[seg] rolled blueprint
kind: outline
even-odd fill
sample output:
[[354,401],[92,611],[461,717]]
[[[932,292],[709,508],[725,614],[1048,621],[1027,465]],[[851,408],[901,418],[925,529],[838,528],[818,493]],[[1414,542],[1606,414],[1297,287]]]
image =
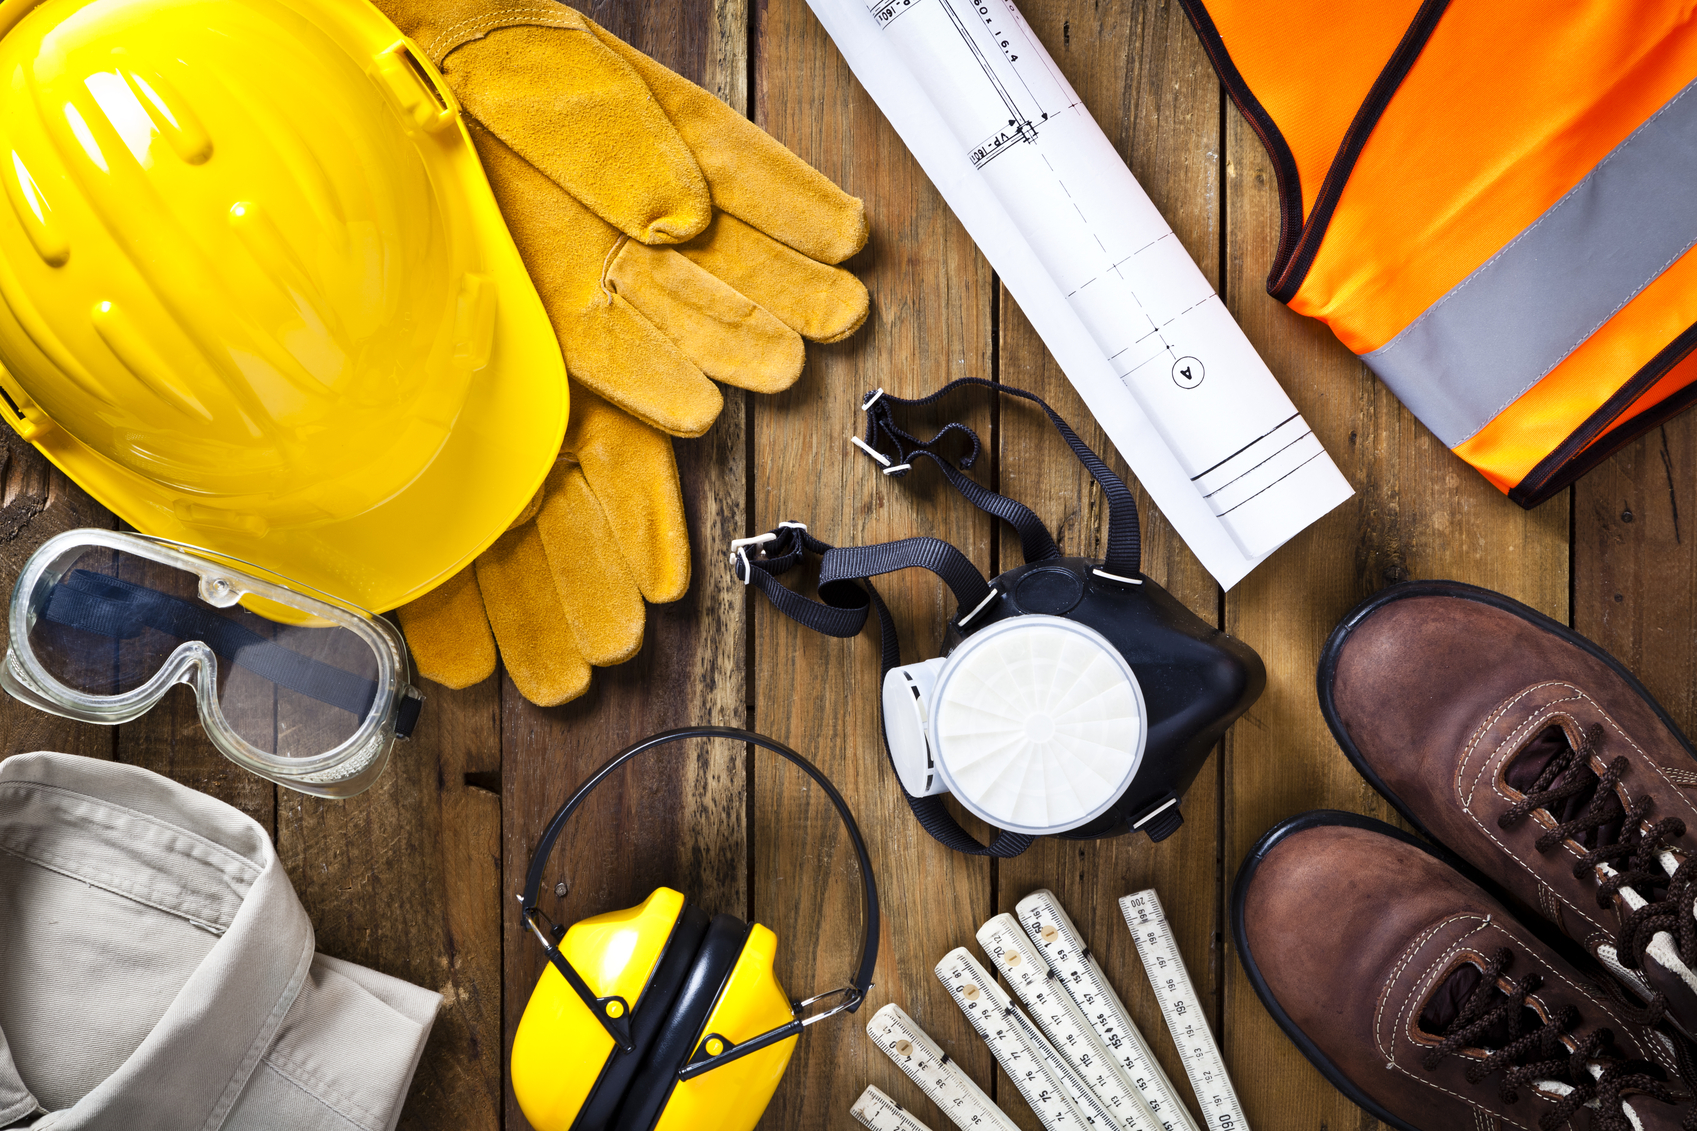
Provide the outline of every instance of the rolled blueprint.
[[1351,496],[1348,483],[1012,3],[998,0],[808,0],[846,60],[949,203],[1157,505],[1209,571],[1228,588],[1285,541]]

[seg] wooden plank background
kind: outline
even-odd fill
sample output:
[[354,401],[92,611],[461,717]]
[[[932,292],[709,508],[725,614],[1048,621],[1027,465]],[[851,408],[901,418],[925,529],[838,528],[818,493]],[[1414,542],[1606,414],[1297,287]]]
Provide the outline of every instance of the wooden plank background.
[[[1273,176],[1265,153],[1224,97],[1194,35],[1172,0],[1024,0],[1022,11],[1358,491],[1357,495],[1223,595],[1144,499],[1145,569],[1200,615],[1248,641],[1268,664],[1269,688],[1211,760],[1184,803],[1185,828],[1168,841],[1045,842],[1013,862],[972,861],[940,849],[907,816],[878,742],[876,643],[830,640],[798,629],[736,584],[723,564],[727,540],[797,518],[837,544],[930,533],[956,544],[990,574],[1017,561],[1017,546],[923,469],[899,484],[877,476],[846,442],[866,390],[921,395],[958,376],[990,377],[1043,394],[1099,448],[1106,442],[1021,314],[800,0],[599,0],[584,9],[607,28],[713,91],[867,203],[873,242],[851,265],[874,296],[869,324],[845,344],[811,348],[804,379],[782,397],[727,396],[725,413],[706,439],[678,444],[694,544],[694,584],[682,603],[651,610],[646,645],[636,661],[598,674],[591,695],[561,710],[531,707],[502,675],[462,693],[431,687],[421,728],[368,795],[326,803],[272,788],[229,765],[205,741],[186,690],[134,725],[85,727],[0,701],[0,751],[58,749],[145,765],[234,803],[270,828],[317,929],[320,949],[441,991],[446,999],[400,1126],[478,1131],[526,1126],[504,1082],[506,1048],[542,962],[512,899],[541,825],[572,786],[626,742],[687,722],[751,725],[812,755],[851,801],[871,845],[886,910],[875,992],[860,1016],[810,1030],[761,1125],[771,1129],[851,1128],[848,1104],[874,1082],[943,1131],[949,1124],[864,1038],[862,1023],[884,1001],[900,1001],[1026,1128],[1038,1126],[940,989],[932,965],[1034,887],[1052,887],[1073,914],[1175,1080],[1183,1078],[1114,905],[1117,895],[1154,885],[1168,909],[1254,1127],[1263,1131],[1373,1126],[1315,1073],[1277,1030],[1248,987],[1224,929],[1225,896],[1239,859],[1267,826],[1304,809],[1328,805],[1395,819],[1334,746],[1314,701],[1313,674],[1324,636],[1353,603],[1397,579],[1450,577],[1498,589],[1576,627],[1631,666],[1686,729],[1697,723],[1697,417],[1687,414],[1627,448],[1574,488],[1530,513],[1509,503],[1435,441],[1329,333],[1268,298],[1261,283],[1278,237]],[[635,902],[665,882],[707,907],[759,918],[781,937],[780,977],[795,996],[841,984],[854,958],[858,928],[852,858],[828,806],[790,770],[734,748],[662,754],[608,786],[577,822],[551,864],[552,914],[567,920]],[[1107,518],[1090,481],[1036,412],[963,401],[959,412],[988,442],[982,475],[1040,512],[1069,552],[1097,552]],[[0,464],[0,585],[53,532],[113,519],[8,431]],[[933,655],[950,602],[928,574],[883,582],[909,656]]]

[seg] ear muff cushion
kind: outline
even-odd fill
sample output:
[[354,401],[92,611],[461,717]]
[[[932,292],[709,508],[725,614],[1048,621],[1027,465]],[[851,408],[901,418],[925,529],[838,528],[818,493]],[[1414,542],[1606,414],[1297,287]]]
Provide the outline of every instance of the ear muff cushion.
[[749,936],[749,925],[731,915],[714,916],[684,986],[654,1045],[627,1089],[626,1101],[617,1118],[615,1131],[651,1131],[675,1086],[677,1074],[691,1055],[705,1023]]
[[572,1125],[572,1131],[605,1131],[611,1124],[635,1074],[672,1013],[710,927],[707,913],[686,902],[656,965],[655,970],[632,1011],[632,1051],[627,1054],[615,1048]]

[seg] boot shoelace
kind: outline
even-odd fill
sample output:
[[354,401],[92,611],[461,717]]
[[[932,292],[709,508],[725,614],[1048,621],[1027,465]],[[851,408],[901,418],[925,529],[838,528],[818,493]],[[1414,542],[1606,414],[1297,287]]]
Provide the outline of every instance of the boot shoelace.
[[[1697,967],[1697,856],[1678,860],[1670,844],[1687,829],[1682,819],[1672,816],[1645,827],[1653,801],[1646,793],[1624,808],[1616,790],[1630,763],[1625,757],[1616,757],[1600,775],[1589,764],[1605,738],[1602,726],[1594,723],[1585,733],[1579,746],[1553,757],[1530,789],[1499,818],[1498,825],[1508,830],[1537,809],[1559,815],[1567,801],[1593,789],[1589,804],[1577,815],[1546,830],[1534,844],[1542,855],[1571,839],[1584,845],[1589,837],[1596,842],[1572,867],[1575,878],[1602,875],[1597,892],[1598,906],[1609,909],[1618,894],[1626,905],[1616,943],[1617,959],[1628,970],[1641,971],[1644,955],[1659,932],[1669,932],[1685,965]],[[1658,992],[1637,1022],[1651,1024],[1665,1011],[1666,997]]]
[[[1591,1126],[1597,1131],[1636,1131],[1624,1107],[1627,1092],[1638,1093],[1672,1104],[1679,1099],[1652,1062],[1616,1057],[1611,1029],[1600,1028],[1580,1036],[1571,1035],[1582,1019],[1574,1005],[1562,1006],[1545,1021],[1526,1001],[1544,982],[1541,974],[1528,973],[1503,991],[1498,981],[1515,959],[1512,951],[1504,947],[1489,959],[1479,981],[1438,1043],[1427,1052],[1422,1063],[1431,1072],[1447,1058],[1476,1048],[1488,1054],[1467,1066],[1466,1078],[1475,1085],[1496,1072],[1503,1073],[1498,1093],[1505,1104],[1516,1103],[1523,1086],[1560,1094],[1555,1107],[1541,1117],[1540,1126],[1549,1131],[1562,1127],[1584,1106],[1596,1109]],[[1680,1125],[1686,1131],[1697,1129],[1696,1106]],[[1484,1039],[1501,1044],[1495,1050],[1482,1048]]]

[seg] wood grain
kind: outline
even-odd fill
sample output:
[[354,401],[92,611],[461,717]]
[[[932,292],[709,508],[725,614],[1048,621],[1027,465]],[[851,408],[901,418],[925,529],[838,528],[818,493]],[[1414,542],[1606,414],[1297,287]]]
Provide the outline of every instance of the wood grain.
[[[955,377],[990,375],[993,294],[989,270],[929,182],[852,75],[802,0],[772,0],[758,12],[756,122],[847,190],[865,199],[872,232],[869,248],[848,264],[872,291],[868,324],[844,344],[810,350],[808,372],[791,392],[754,402],[754,517],[760,530],[794,518],[831,545],[857,545],[924,533],[946,539],[984,568],[989,566],[989,524],[954,494],[933,468],[922,466],[902,480],[887,479],[847,441],[865,425],[857,404],[876,386],[902,397],[927,394]],[[921,1112],[929,1110],[919,1091],[865,1038],[864,1024],[885,1002],[897,1001],[985,1087],[991,1084],[990,1059],[938,982],[932,968],[952,946],[968,944],[991,907],[988,863],[951,853],[930,839],[907,812],[881,742],[876,628],[853,640],[828,639],[787,621],[760,599],[754,601],[755,664],[752,672],[756,727],[814,757],[847,798],[867,833],[885,912],[875,990],[859,1014],[813,1028],[803,1039],[761,1127],[852,1127],[846,1110],[868,1082]],[[853,860],[824,800],[799,786],[793,770],[757,759],[754,777],[754,895],[757,914],[781,938],[780,977],[795,996],[844,983],[855,959],[860,925],[854,902]],[[934,656],[954,604],[937,578],[918,570],[877,581],[899,626],[904,659]],[[909,429],[921,435],[949,419],[964,419],[988,436],[986,402],[967,396],[932,413],[907,416]]]
[[[506,1084],[507,1049],[542,963],[513,900],[540,829],[571,788],[623,745],[670,725],[748,723],[813,757],[850,800],[874,856],[885,911],[876,989],[862,1012],[808,1030],[761,1128],[852,1128],[848,1105],[873,1082],[942,1131],[952,1126],[864,1037],[864,1023],[883,1002],[898,1001],[1027,1129],[1038,1126],[935,979],[934,962],[1036,886],[1051,887],[1074,916],[1176,1082],[1182,1075],[1114,901],[1148,885],[1160,892],[1256,1131],[1377,1126],[1311,1069],[1262,1009],[1230,949],[1226,902],[1237,863],[1267,827],[1305,808],[1338,807],[1395,819],[1337,749],[1317,709],[1312,677],[1326,634],[1357,600],[1402,578],[1453,577],[1502,591],[1575,626],[1632,668],[1687,731],[1697,726],[1697,417],[1683,416],[1627,447],[1560,498],[1524,513],[1443,448],[1327,331],[1268,298],[1261,283],[1279,234],[1267,155],[1222,94],[1191,30],[1172,0],[1023,0],[1024,14],[1358,492],[1224,595],[1141,494],[1145,571],[1202,616],[1246,640],[1266,661],[1270,685],[1184,799],[1185,827],[1169,841],[1042,842],[1022,858],[997,864],[944,851],[919,828],[900,799],[880,738],[876,630],[844,642],[796,627],[734,581],[724,561],[728,539],[798,518],[836,545],[930,533],[956,544],[989,574],[1018,563],[1017,542],[969,507],[925,464],[901,481],[884,478],[846,440],[864,426],[857,402],[873,387],[920,396],[959,376],[989,376],[1042,395],[1123,473],[1124,467],[1042,344],[800,0],[596,0],[582,9],[609,30],[712,91],[867,203],[873,244],[849,265],[872,290],[872,318],[849,342],[810,349],[798,386],[773,398],[727,392],[725,413],[706,438],[677,444],[692,539],[694,581],[683,602],[652,609],[639,658],[599,673],[586,699],[553,711],[526,704],[503,675],[460,693],[432,687],[418,731],[368,795],[330,803],[279,790],[231,765],[208,742],[183,688],[138,722],[114,729],[70,723],[0,696],[0,753],[52,748],[145,765],[235,804],[269,827],[326,951],[443,992],[445,1001],[401,1121],[403,1128],[520,1131],[527,1126]],[[779,934],[779,978],[794,997],[842,984],[855,958],[860,928],[852,856],[827,803],[790,768],[735,747],[688,743],[630,768],[582,812],[549,865],[545,910],[562,922],[637,902],[663,882],[707,909],[753,917]],[[971,395],[907,420],[916,432],[961,418],[990,443],[977,477],[1037,509],[1069,553],[1099,553],[1108,519],[1098,491],[1039,414]],[[0,584],[7,594],[23,559],[54,532],[114,520],[13,434],[0,429]],[[933,576],[882,579],[908,660],[934,655],[953,602]]]
[[[114,518],[9,428],[0,429],[0,593],[9,605],[14,584],[28,557],[50,537],[68,530],[84,527],[112,528]],[[0,756],[44,750],[59,751],[109,759],[114,757],[116,729],[62,720],[0,693]]]
[[1688,735],[1697,727],[1697,658],[1694,648],[1697,611],[1697,419],[1687,412],[1626,447],[1575,485],[1573,627],[1606,649],[1639,678]]
[[[1228,259],[1225,296],[1228,306],[1358,494],[1287,544],[1226,595],[1226,628],[1258,650],[1269,669],[1268,691],[1227,736],[1225,771],[1225,883],[1262,832],[1285,817],[1313,808],[1346,808],[1392,821],[1394,815],[1339,751],[1319,713],[1313,682],[1320,650],[1331,629],[1353,605],[1381,587],[1404,578],[1455,578],[1501,591],[1564,621],[1568,611],[1568,499],[1563,495],[1528,513],[1515,506],[1440,444],[1323,326],[1295,315],[1265,293],[1263,279],[1278,238],[1274,179],[1266,153],[1234,108],[1227,112],[1225,206]],[[1259,1129],[1367,1126],[1372,1122],[1319,1076],[1272,1022],[1235,961],[1226,962],[1226,1057],[1251,1124]]]
[[[621,667],[597,671],[590,694],[566,707],[546,711],[525,702],[501,675],[501,751],[505,989],[503,1058],[542,966],[542,950],[520,923],[516,899],[537,838],[552,813],[591,771],[626,745],[662,729],[689,724],[743,725],[747,712],[743,673],[745,644],[741,591],[722,564],[725,546],[746,529],[744,396],[726,388],[725,409],[706,437],[676,444],[692,547],[692,584],[678,603],[650,607],[643,650]],[[544,899],[543,908],[558,922],[637,904],[659,885],[672,886],[707,911],[749,915],[744,750],[722,743],[681,745],[656,752],[608,783],[574,820],[552,858],[549,884],[566,884],[566,897]],[[726,0],[677,0],[659,4],[590,3],[583,10],[607,29],[681,74],[736,102],[747,88],[746,5]],[[508,1088],[506,1127],[527,1126]]]
[[348,801],[331,801],[279,790],[278,851],[314,924],[320,950],[440,992],[444,998],[400,1124],[404,1127],[496,1131],[501,1125],[500,804],[487,783],[496,780],[500,750],[493,742],[499,710],[496,687],[490,682],[458,693],[430,685],[426,706],[412,740],[397,744],[385,773],[367,793]]
[[[1069,0],[1023,6],[1026,19],[1210,281],[1218,286],[1221,217],[1219,213],[1219,87],[1197,39],[1178,8],[1155,0]],[[1053,889],[1078,926],[1181,1095],[1190,1098],[1182,1067],[1117,904],[1117,896],[1153,887],[1163,901],[1199,993],[1213,1004],[1219,979],[1221,921],[1217,902],[1220,758],[1209,761],[1181,804],[1186,822],[1179,832],[1156,846],[1141,834],[1093,842],[1044,839],[1022,856],[998,865],[997,911],[1012,911],[1018,900],[1039,886]],[[1002,404],[997,445],[1001,491],[1035,508],[1057,534],[1063,553],[1101,555],[1108,517],[1097,487],[1041,414],[1010,399]],[[1135,488],[1137,484],[1017,306],[1003,290],[999,350],[1000,381],[1042,395]],[[1138,501],[1144,539],[1143,571],[1209,623],[1218,624],[1220,590],[1139,489]],[[999,1079],[997,1097],[1025,1128],[1040,1127],[1007,1080]],[[1017,540],[1003,529],[999,567],[1008,568],[1021,561]]]

